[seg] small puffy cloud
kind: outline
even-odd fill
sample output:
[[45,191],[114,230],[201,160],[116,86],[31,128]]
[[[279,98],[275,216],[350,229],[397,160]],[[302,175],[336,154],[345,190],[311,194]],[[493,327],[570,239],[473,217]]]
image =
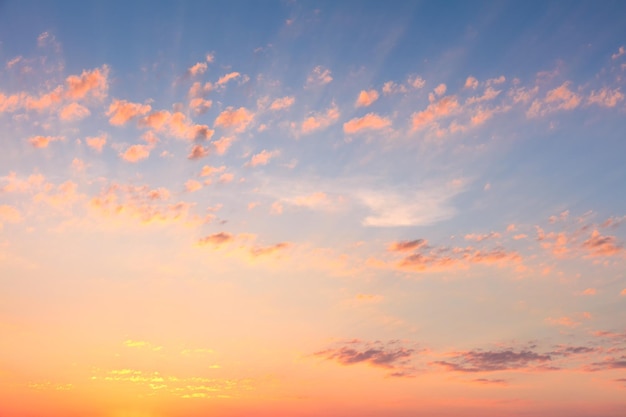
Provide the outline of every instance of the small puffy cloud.
[[500,76],[500,77],[489,79],[485,82],[488,86],[493,85],[498,85],[503,83],[506,81],[506,77],[503,75]]
[[553,224],[558,222],[562,222],[566,221],[570,213],[569,210],[564,210],[557,216],[558,215],[553,215],[548,218],[549,223]]
[[12,59],[7,62],[6,67],[7,69],[11,69],[14,66],[23,61],[23,57],[22,56],[18,56]]
[[340,113],[338,108],[334,103],[323,113],[314,113],[307,117],[302,123],[301,127],[301,131],[303,134],[307,134],[317,130],[323,129],[329,126],[338,120]]
[[203,74],[207,70],[208,66],[207,63],[203,62],[198,62],[189,68],[187,71],[188,74],[193,77],[199,75]]
[[223,166],[218,167],[214,167],[207,165],[206,165],[202,167],[202,169],[200,175],[202,177],[210,176],[217,173],[223,173],[227,167]]
[[367,107],[376,101],[379,97],[379,93],[374,89],[368,90],[370,91],[362,90],[360,93],[355,103],[355,107]]
[[437,96],[442,96],[447,91],[447,87],[445,84],[441,83],[434,89],[434,91]]
[[214,146],[215,150],[218,155],[222,155],[226,153],[226,152],[230,147],[231,146],[234,139],[233,137],[221,137],[220,139],[212,142],[213,147]]
[[272,151],[262,150],[262,151],[252,156],[250,161],[245,166],[255,167],[261,165],[267,165],[272,158],[280,154],[279,150]]
[[67,89],[66,94],[70,99],[82,99],[88,96],[91,96],[98,99],[102,99],[106,97],[108,90],[108,76],[109,70],[108,66],[104,65],[91,71],[84,70],[80,76],[74,75],[69,76],[66,80]]
[[447,96],[437,101],[429,104],[427,108],[423,111],[414,113],[411,117],[412,130],[421,130],[437,120],[437,119],[449,116],[459,108],[458,100],[453,96]]
[[425,80],[419,76],[410,76],[408,80],[409,85],[416,89],[420,89],[424,87],[425,85]]
[[325,85],[329,83],[333,80],[330,70],[322,66],[316,66],[309,75],[306,82],[306,87],[310,87],[319,86]]
[[544,320],[548,324],[556,326],[572,327],[576,327],[581,323],[576,321],[573,318],[565,316],[560,317],[556,318],[549,317]]
[[103,148],[107,141],[107,139],[106,134],[101,134],[100,136],[92,137],[87,137],[85,140],[88,146],[98,152],[101,152]]
[[272,214],[279,215],[283,213],[283,205],[278,201],[277,201],[273,203],[270,209],[270,213]]
[[205,113],[212,105],[212,100],[207,100],[199,97],[191,100],[190,101],[189,106],[191,110],[193,110],[196,115],[199,115]]
[[292,96],[286,96],[286,97],[275,99],[272,103],[270,107],[270,110],[278,110],[285,109],[290,107],[294,104],[295,100],[296,99]]
[[86,166],[85,162],[78,158],[74,158],[72,161],[71,165],[72,169],[76,171],[77,172],[81,172],[85,170]]
[[487,234],[468,234],[464,236],[465,240],[472,241],[480,242],[489,239],[500,238],[501,236],[499,233],[495,232],[491,232]]
[[579,106],[582,100],[580,96],[569,89],[570,82],[565,82],[560,86],[547,92],[543,101],[539,100],[534,100],[527,112],[527,117],[536,117],[543,116],[549,113],[560,110],[572,110]]
[[218,79],[216,85],[221,87],[222,86],[226,85],[229,81],[234,80],[240,77],[242,75],[238,72],[233,72],[226,74]]
[[223,173],[218,179],[219,182],[222,183],[229,183],[233,181],[234,179],[234,175],[231,173]]
[[406,87],[404,85],[398,84],[392,81],[388,81],[383,84],[383,86],[382,91],[384,95],[388,95],[400,93],[406,93],[407,91]]
[[231,242],[234,240],[234,236],[232,234],[224,232],[220,232],[205,237],[199,240],[197,245],[205,245],[210,244],[217,247]]
[[260,246],[254,247],[250,249],[250,253],[253,257],[266,256],[274,254],[282,251],[288,248],[291,245],[287,242],[282,242],[269,246],[264,247]]
[[610,108],[615,107],[618,103],[624,99],[624,94],[618,89],[610,90],[612,89],[604,88],[596,92],[594,89],[591,93],[587,100],[588,104],[595,104],[601,106]]
[[209,81],[203,85],[199,82],[194,82],[190,88],[188,95],[190,99],[197,98],[205,98],[207,94],[213,90],[213,86]]
[[114,99],[110,105],[106,114],[109,118],[109,123],[115,126],[119,126],[123,125],[134,118],[145,115],[151,111],[151,106],[146,104],[134,103],[123,100]]
[[616,53],[612,54],[611,58],[614,60],[619,58],[625,54],[626,54],[626,49],[624,46],[620,46],[618,49],[618,51]]
[[194,160],[203,158],[209,155],[209,150],[201,145],[197,144],[192,147],[192,148],[187,158],[191,160]]
[[120,154],[121,158],[128,162],[134,163],[149,157],[151,149],[151,147],[147,145],[136,144],[131,146],[122,153]]
[[400,241],[392,242],[388,247],[388,251],[393,252],[408,252],[420,249],[426,246],[428,242],[424,239],[415,239],[417,240],[404,241]]
[[202,183],[198,181],[191,179],[185,182],[185,191],[190,192],[194,192],[200,190],[202,187]]
[[59,114],[60,119],[64,121],[71,121],[83,119],[91,114],[89,109],[75,102],[73,102],[63,107],[60,111]]
[[583,242],[582,246],[589,251],[591,256],[613,256],[621,254],[624,252],[624,248],[618,244],[617,239],[613,236],[602,236],[598,230],[594,230],[590,238]]
[[66,138],[59,136],[33,136],[28,139],[29,143],[36,148],[46,148],[51,142],[62,141]]
[[162,110],[153,112],[142,118],[139,122],[140,126],[152,129],[159,132],[164,132],[178,139],[197,140],[209,140],[215,132],[206,125],[194,124],[183,113],[179,112],[170,113]]
[[468,76],[465,82],[464,87],[465,88],[471,89],[475,89],[477,88],[479,84],[478,80],[474,77],[472,76]]
[[225,128],[232,128],[241,133],[253,120],[254,114],[245,108],[243,107],[236,109],[229,107],[219,114],[215,120],[214,125]]
[[581,292],[582,295],[596,295],[597,291],[595,288],[588,288]]
[[391,125],[391,121],[387,118],[382,117],[374,113],[370,113],[360,118],[354,118],[347,122],[343,125],[343,129],[346,134],[354,134],[359,132],[363,130],[378,130],[383,129]]

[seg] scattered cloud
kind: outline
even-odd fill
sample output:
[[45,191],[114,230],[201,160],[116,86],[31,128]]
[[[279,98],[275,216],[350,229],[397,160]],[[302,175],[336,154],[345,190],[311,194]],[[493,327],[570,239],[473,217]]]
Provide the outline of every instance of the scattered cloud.
[[610,108],[614,107],[620,102],[624,99],[624,95],[618,88],[614,89],[610,89],[605,87],[597,91],[593,90],[590,94],[587,100],[588,104],[594,104],[605,107]]
[[279,98],[274,100],[270,106],[270,110],[274,110],[275,111],[289,108],[290,107],[294,104],[295,100],[296,99],[292,96],[284,96],[286,97]]
[[278,150],[271,151],[263,150],[262,151],[252,156],[250,160],[245,166],[255,167],[261,165],[267,165],[272,158],[280,154]]
[[103,149],[107,141],[107,137],[106,134],[102,134],[99,136],[91,137],[87,137],[85,140],[88,146],[93,149],[100,153]]
[[506,349],[497,351],[482,351],[478,350],[461,352],[454,354],[452,359],[447,361],[437,361],[432,363],[441,366],[450,371],[467,373],[522,370],[533,369],[548,364],[552,359],[549,355],[541,354],[528,350],[516,351],[512,349]]
[[611,58],[614,60],[619,58],[625,54],[626,54],[626,49],[624,46],[620,46],[617,52],[611,55]]
[[325,129],[326,128],[338,120],[340,113],[338,107],[333,103],[325,112],[321,113],[313,113],[302,122],[301,129],[302,134],[308,134],[313,132],[317,130]]
[[316,66],[308,76],[306,82],[306,87],[322,86],[330,83],[333,79],[332,75],[330,70],[322,66]]
[[440,119],[448,116],[454,113],[459,107],[458,99],[454,96],[445,96],[438,101],[430,103],[426,109],[420,112],[413,113],[411,117],[411,124],[414,131],[423,129]]
[[189,68],[187,71],[188,74],[193,77],[203,74],[208,68],[208,66],[206,62],[198,62]]
[[241,74],[238,72],[232,72],[227,74],[226,74],[218,79],[216,85],[221,87],[225,85],[230,81],[237,79],[241,77]]
[[50,143],[59,141],[63,141],[66,139],[62,136],[33,136],[28,139],[29,143],[36,148],[47,148]]
[[60,111],[59,114],[60,119],[64,121],[74,121],[83,119],[91,114],[88,108],[79,104],[75,102],[73,102],[63,107]]
[[134,163],[148,158],[150,154],[151,147],[147,145],[136,144],[129,147],[122,153],[120,155],[121,158],[128,162]]
[[477,88],[479,84],[478,80],[474,77],[473,76],[469,76],[466,80],[464,86],[464,88],[472,89],[476,89]]
[[146,104],[134,103],[123,100],[114,99],[110,105],[106,114],[109,118],[109,124],[116,126],[120,126],[137,117],[145,115],[151,111],[151,106]]
[[236,109],[232,107],[228,107],[218,115],[214,123],[214,126],[218,126],[224,128],[233,129],[238,132],[244,131],[254,118],[254,114],[245,108],[243,107]]
[[364,116],[360,118],[355,118],[343,124],[343,129],[346,134],[355,134],[360,132],[364,130],[378,130],[383,129],[391,125],[391,121],[387,118],[382,117],[374,113],[369,113]]
[[367,107],[374,103],[379,97],[379,93],[374,89],[368,90],[370,91],[362,90],[360,93],[355,103],[355,107]]

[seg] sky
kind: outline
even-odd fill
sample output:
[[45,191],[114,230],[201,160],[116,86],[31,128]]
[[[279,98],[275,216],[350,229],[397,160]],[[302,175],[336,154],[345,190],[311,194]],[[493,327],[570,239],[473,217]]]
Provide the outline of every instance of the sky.
[[154,417],[237,416],[439,417],[618,417],[626,408],[626,36],[624,1],[482,1],[306,2],[285,0],[256,2],[48,1],[0,1],[0,416]]

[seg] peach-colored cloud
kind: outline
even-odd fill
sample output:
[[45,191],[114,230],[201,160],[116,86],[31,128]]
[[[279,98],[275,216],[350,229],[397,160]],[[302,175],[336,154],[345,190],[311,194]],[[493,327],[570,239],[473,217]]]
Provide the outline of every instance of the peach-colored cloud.
[[601,106],[610,108],[615,107],[618,103],[624,99],[624,94],[618,89],[611,90],[605,87],[598,91],[593,90],[587,100],[589,104],[595,104]]
[[0,178],[0,182],[5,184],[0,187],[0,191],[8,193],[24,193],[33,191],[40,188],[46,184],[46,180],[44,176],[40,174],[32,174],[26,179],[20,179],[15,172],[11,172],[6,176]]
[[582,100],[580,96],[569,89],[570,82],[568,81],[556,88],[548,91],[543,101],[535,100],[527,112],[527,117],[536,117],[543,116],[551,112],[562,110],[571,110],[579,106]]
[[383,86],[382,91],[384,95],[388,95],[400,93],[406,93],[407,91],[406,87],[404,85],[398,84],[392,81],[388,81],[383,84]]
[[418,76],[410,76],[408,80],[409,85],[414,88],[416,89],[420,89],[424,87],[426,82],[425,81],[422,77]]
[[140,126],[150,128],[159,132],[164,132],[178,139],[197,140],[209,140],[215,132],[206,125],[194,124],[183,113],[179,112],[170,113],[162,110],[153,112],[142,118],[139,122]]
[[16,65],[24,59],[22,56],[18,56],[10,60],[6,63],[6,68],[9,69]]
[[427,108],[420,112],[413,113],[411,118],[413,131],[419,130],[424,128],[438,119],[451,115],[454,112],[460,107],[457,98],[454,96],[446,96],[435,102],[429,104]]
[[590,238],[583,242],[582,246],[589,251],[591,256],[612,256],[619,255],[624,253],[624,248],[617,243],[617,239],[613,236],[602,236],[598,230],[594,230]]
[[78,172],[83,172],[85,169],[87,165],[86,166],[85,162],[78,158],[74,158],[72,161],[71,165],[72,169]]
[[208,165],[206,165],[202,167],[202,169],[200,175],[202,177],[210,176],[217,173],[221,173],[225,171],[226,167],[224,166],[217,167],[213,167]]
[[75,102],[73,102],[63,107],[60,111],[59,114],[60,119],[64,121],[70,121],[79,120],[84,118],[90,115],[91,113],[89,109]]
[[622,296],[626,296],[626,288],[624,289],[620,292],[621,297]]
[[387,118],[382,117],[374,113],[369,113],[364,116],[360,118],[355,118],[343,124],[344,133],[349,134],[354,134],[364,130],[378,130],[383,129],[391,125],[391,121]]
[[291,245],[287,242],[281,242],[270,246],[262,247],[258,246],[250,249],[250,254],[255,257],[263,256],[267,256],[275,253],[283,251]]
[[233,72],[229,73],[224,75],[225,76],[220,77],[216,84],[218,86],[223,86],[229,82],[230,81],[238,78],[242,75],[238,72]]
[[245,108],[243,107],[236,109],[229,107],[219,114],[215,120],[214,125],[225,128],[233,128],[235,131],[240,132],[244,131],[248,125],[253,121],[254,114]]
[[65,138],[61,136],[33,136],[28,139],[29,143],[36,148],[45,148],[52,142],[61,141],[65,140]]
[[198,62],[189,68],[187,71],[188,74],[193,77],[199,75],[203,74],[207,69],[208,68],[207,63],[203,62]]
[[205,237],[200,239],[197,243],[199,245],[205,245],[210,244],[214,246],[218,247],[231,242],[236,238],[232,234],[225,232],[220,232]]
[[393,242],[388,246],[387,250],[391,252],[408,252],[421,249],[427,247],[428,241],[424,239],[415,239],[417,240],[405,241],[399,241]]
[[302,196],[294,197],[290,202],[297,206],[311,208],[315,208],[323,206],[327,206],[330,202],[328,197],[326,193],[322,192],[314,192],[314,193]]
[[229,183],[233,181],[234,179],[234,174],[230,173],[224,173],[219,177],[218,181],[221,183]]
[[63,89],[60,85],[52,91],[48,93],[42,95],[38,97],[28,96],[23,96],[23,103],[20,104],[26,109],[29,110],[41,111],[55,106],[61,102],[63,98]]
[[250,161],[245,166],[255,167],[260,165],[264,165],[268,164],[271,159],[281,153],[277,150],[273,151],[262,150],[262,151],[252,156]]
[[338,107],[333,103],[326,111],[325,113],[313,113],[303,121],[301,127],[301,131],[303,134],[307,134],[317,130],[323,129],[329,126],[338,120],[340,113]]
[[618,52],[615,53],[611,55],[611,57],[613,60],[617,59],[625,54],[626,54],[626,49],[623,45],[618,48]]
[[97,152],[101,152],[103,148],[107,141],[107,139],[106,134],[101,134],[100,136],[92,137],[87,137],[85,140],[88,146],[97,151]]
[[513,239],[516,240],[526,239],[529,236],[526,234],[518,234],[513,236]]
[[580,325],[580,322],[575,321],[573,318],[565,316],[560,317],[556,318],[549,317],[544,320],[548,324],[557,326],[574,327]]
[[330,83],[333,79],[332,75],[330,70],[322,66],[316,66],[308,76],[306,83],[306,87],[321,86]]
[[553,215],[548,218],[549,223],[553,224],[553,223],[566,221],[570,213],[569,210],[563,210],[558,216],[554,215]]
[[190,88],[188,95],[190,99],[197,98],[205,98],[207,94],[213,90],[213,86],[209,81],[203,85],[199,82],[194,82]]
[[597,292],[598,291],[594,288],[588,288],[581,292],[582,295],[595,295]]
[[500,77],[489,79],[485,82],[488,86],[492,85],[496,85],[504,83],[506,81],[506,77],[504,75],[498,76]]
[[270,213],[273,214],[278,215],[283,213],[283,205],[278,201],[277,201],[273,203],[270,209]]
[[209,149],[202,146],[202,145],[197,144],[192,147],[192,148],[190,152],[187,157],[187,158],[191,160],[195,160],[203,158],[209,155]]
[[442,96],[447,91],[447,87],[446,84],[440,83],[434,90],[434,91],[437,96]]
[[130,120],[139,116],[143,116],[151,111],[151,106],[146,104],[134,103],[123,100],[114,99],[112,103],[110,104],[106,115],[110,117],[108,122],[112,125],[117,126],[123,125]]
[[539,227],[537,227],[537,240],[541,242],[541,246],[545,249],[549,250],[556,256],[562,256],[568,254],[570,251],[569,245],[572,240],[563,232],[558,233],[552,232],[547,234]]
[[234,139],[233,137],[221,137],[220,139],[212,142],[213,147],[214,146],[215,150],[218,155],[222,155],[226,153],[226,152],[230,147],[231,146]]
[[199,115],[205,113],[212,105],[212,101],[201,98],[195,98],[190,101],[189,106],[191,110],[193,110],[196,115]]
[[464,236],[465,240],[480,242],[486,240],[490,239],[499,238],[501,237],[500,233],[495,232],[491,232],[487,234],[468,234]]
[[151,150],[150,146],[146,145],[141,145],[137,144],[131,146],[124,152],[120,154],[121,158],[128,162],[134,163],[144,159],[148,158]]
[[295,100],[296,99],[292,96],[288,96],[276,99],[271,103],[270,110],[278,110],[285,109],[290,107],[294,104]]
[[107,65],[100,67],[90,71],[84,70],[80,76],[72,75],[66,78],[67,91],[66,94],[70,99],[82,99],[89,95],[98,99],[102,99],[106,97],[108,90],[108,77],[109,69]]
[[201,182],[191,179],[185,182],[185,190],[188,192],[194,192],[200,190],[203,186]]
[[471,97],[466,100],[466,104],[473,104],[492,100],[498,96],[501,92],[501,90],[496,90],[491,87],[487,87],[484,92],[482,96],[475,96]]
[[19,210],[13,206],[7,205],[0,205],[0,228],[2,228],[3,223],[17,223],[22,220],[22,216]]
[[472,76],[468,76],[465,82],[464,87],[464,88],[475,89],[477,88],[479,84],[478,80],[474,77]]
[[20,108],[23,107],[25,99],[25,93],[17,94],[13,94],[7,97],[4,93],[0,93],[0,113],[7,112],[14,112]]
[[513,100],[514,103],[527,103],[539,92],[539,88],[540,87],[536,86],[531,89],[524,87],[516,88],[509,91],[508,94]]
[[370,91],[362,90],[360,93],[355,103],[355,107],[367,107],[374,103],[379,97],[379,93],[374,89],[368,90]]

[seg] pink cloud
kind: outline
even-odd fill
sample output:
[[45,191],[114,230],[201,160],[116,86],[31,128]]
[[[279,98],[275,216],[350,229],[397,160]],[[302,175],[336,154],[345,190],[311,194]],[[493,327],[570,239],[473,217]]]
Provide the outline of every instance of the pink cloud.
[[613,256],[622,254],[624,252],[624,248],[620,245],[618,245],[617,240],[614,236],[602,236],[598,230],[594,230],[590,238],[583,242],[582,246],[589,251],[591,256]]
[[218,247],[231,242],[235,239],[233,235],[229,233],[225,232],[220,232],[205,237],[199,240],[198,243],[200,245],[205,245],[210,244]]
[[190,109],[192,109],[196,115],[199,115],[205,113],[212,105],[212,101],[210,100],[206,100],[202,98],[195,98],[190,101],[189,105]]
[[447,87],[445,84],[441,83],[434,89],[434,91],[437,96],[442,96],[447,91]]
[[581,324],[578,322],[571,318],[566,316],[562,317],[554,318],[550,317],[546,318],[545,322],[551,325],[569,327],[575,327]]
[[465,82],[464,87],[465,88],[471,89],[475,89],[477,88],[479,84],[478,80],[474,77],[472,76],[468,76]]
[[306,85],[307,87],[320,86],[325,85],[331,82],[333,78],[330,70],[321,66],[316,66],[312,71],[307,78]]
[[104,65],[91,71],[83,71],[80,76],[73,75],[66,78],[67,91],[66,93],[69,98],[74,99],[81,99],[89,95],[98,99],[102,99],[106,97],[108,90],[108,76],[109,70],[108,66]]
[[194,124],[183,113],[179,112],[171,113],[167,111],[155,111],[140,119],[140,126],[150,128],[160,132],[164,132],[178,139],[197,140],[209,140],[215,132],[206,125]]
[[579,106],[582,100],[580,96],[569,89],[570,82],[569,81],[556,88],[548,91],[543,101],[535,100],[527,112],[527,117],[535,117],[542,116],[554,111],[563,110],[571,110]]
[[594,288],[588,288],[581,292],[582,295],[595,295],[597,292],[598,291]]
[[249,111],[246,108],[242,107],[235,109],[233,107],[229,107],[219,114],[215,120],[214,125],[225,128],[234,128],[236,132],[241,132],[245,130],[248,125],[252,122],[254,115]]
[[448,116],[454,112],[459,108],[459,104],[455,96],[445,96],[438,101],[431,103],[425,110],[413,114],[411,118],[412,120],[412,127],[413,131],[422,129],[439,119]]
[[402,241],[392,242],[388,247],[388,251],[393,252],[408,252],[420,249],[426,247],[428,243],[426,239],[417,239],[410,241]]
[[242,75],[238,72],[232,72],[230,73],[223,75],[225,76],[220,77],[216,84],[216,85],[221,86],[223,86],[229,82],[230,81],[238,78]]
[[250,249],[250,254],[255,257],[272,255],[272,254],[283,251],[291,245],[287,242],[281,242],[270,246],[262,247],[255,247]]
[[101,152],[103,148],[107,141],[106,134],[102,134],[101,136],[93,137],[87,137],[85,140],[88,146],[97,151],[97,152]]
[[388,81],[383,84],[383,86],[382,91],[384,95],[388,95],[400,93],[406,93],[407,91],[406,87],[404,85],[400,85],[392,81]]
[[134,103],[123,100],[114,99],[110,105],[106,115],[110,117],[109,121],[110,125],[119,126],[123,125],[130,120],[136,117],[145,115],[151,111],[151,106],[146,104]]
[[212,144],[215,148],[216,152],[218,155],[222,155],[226,153],[226,152],[230,147],[231,146],[234,139],[233,137],[221,137],[220,139],[212,142]]
[[134,163],[144,159],[148,158],[151,150],[150,146],[137,144],[131,146],[124,152],[119,156],[123,159],[128,162]]
[[194,192],[200,190],[202,187],[202,183],[198,181],[191,179],[185,182],[185,190],[188,192]]
[[279,215],[283,213],[283,205],[279,202],[277,201],[272,204],[270,211],[271,214]]
[[419,76],[410,76],[408,80],[409,85],[416,89],[420,89],[424,87],[426,83],[424,79]]
[[264,165],[268,164],[271,159],[281,153],[277,150],[273,151],[262,150],[261,152],[256,154],[252,156],[251,160],[245,166],[255,167],[260,165]]
[[71,121],[83,119],[91,114],[89,109],[75,102],[72,102],[64,107],[60,110],[59,115],[60,119],[64,121]]
[[378,92],[374,89],[368,91],[362,90],[359,95],[355,104],[355,107],[367,107],[374,103],[379,97]]
[[214,167],[206,165],[202,167],[202,169],[200,175],[202,177],[210,176],[217,173],[221,173],[225,171],[226,167],[225,166],[215,167]]
[[61,141],[65,140],[65,138],[61,136],[33,136],[35,137],[30,137],[28,140],[30,144],[36,148],[45,148],[52,142]]
[[626,288],[624,289],[620,292],[621,297],[622,296],[626,296]]
[[501,90],[496,90],[491,87],[487,87],[484,92],[482,96],[475,97],[471,97],[466,100],[466,104],[473,104],[492,100],[498,96],[501,92]]
[[201,145],[197,144],[192,147],[192,148],[187,158],[191,160],[195,160],[203,158],[209,155],[209,150]]
[[624,99],[624,94],[618,89],[611,90],[607,88],[604,88],[598,91],[592,91],[588,99],[588,103],[610,108],[615,107],[618,103]]
[[198,62],[189,68],[187,71],[188,74],[193,77],[199,75],[203,74],[207,69],[208,68],[207,63],[203,62]]
[[364,116],[360,118],[354,118],[347,122],[343,125],[343,129],[346,134],[354,134],[359,132],[363,130],[378,130],[383,129],[390,126],[391,122],[388,118],[384,118],[374,113],[369,113]]
[[624,46],[620,46],[618,49],[618,52],[615,53],[611,55],[611,57],[613,60],[617,59],[625,54],[626,54],[626,50]]
[[2,227],[3,223],[17,223],[22,220],[22,216],[19,210],[12,206],[8,205],[0,205],[0,230]]
[[218,180],[221,183],[229,183],[233,181],[234,179],[234,175],[231,173],[225,173],[221,175],[220,176]]
[[465,240],[467,240],[479,242],[490,239],[499,238],[501,237],[500,233],[495,232],[491,232],[487,234],[468,234],[464,236]]
[[61,102],[63,98],[63,89],[60,85],[51,92],[44,94],[37,98],[30,96],[25,96],[23,106],[25,109],[30,110],[41,111],[55,106]]
[[340,115],[338,107],[333,103],[329,109],[327,109],[325,113],[314,113],[308,117],[302,122],[301,131],[303,134],[307,134],[317,130],[323,129],[329,126],[333,123],[337,121]]
[[270,110],[278,110],[285,109],[290,107],[294,104],[295,100],[296,99],[292,96],[286,96],[286,97],[275,99],[272,103],[270,107]]
[[204,98],[208,93],[212,91],[213,86],[209,81],[203,85],[199,82],[194,82],[190,88],[188,95],[191,98]]

